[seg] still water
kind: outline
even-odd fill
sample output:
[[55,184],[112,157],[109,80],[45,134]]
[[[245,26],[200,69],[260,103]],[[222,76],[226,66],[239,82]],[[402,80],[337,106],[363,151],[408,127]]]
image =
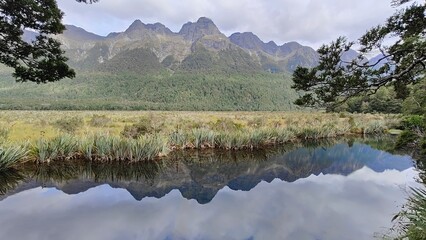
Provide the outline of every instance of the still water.
[[67,163],[38,166],[29,165],[18,171],[0,173],[0,239],[218,239],[370,239],[388,232],[392,225],[391,220],[405,202],[408,186],[414,185],[418,174],[413,167],[413,159],[408,155],[390,153],[382,150],[391,144],[386,141],[346,141],[287,146],[260,151],[238,152],[217,152],[213,151],[174,153],[167,160],[146,164],[113,164]]

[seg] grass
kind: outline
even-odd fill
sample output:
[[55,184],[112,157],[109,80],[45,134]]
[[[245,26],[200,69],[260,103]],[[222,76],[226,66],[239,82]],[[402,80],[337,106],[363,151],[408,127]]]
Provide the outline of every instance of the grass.
[[19,146],[3,146],[1,147],[0,148],[0,171],[10,168],[15,165],[20,161],[22,161],[25,157],[28,151],[24,148]]
[[392,231],[397,235],[393,237],[384,236],[387,239],[411,239],[415,240],[426,239],[426,190],[423,188],[411,188],[411,193],[408,199],[407,203],[401,211],[394,217],[395,225]]
[[366,114],[346,114],[311,112],[159,112],[81,111],[0,111],[0,126],[7,126],[1,142],[7,142],[14,146],[23,146],[24,158],[41,163],[74,159],[84,159],[94,161],[125,161],[134,162],[150,160],[160,157],[175,149],[197,149],[216,148],[229,150],[254,149],[266,146],[298,141],[321,139],[353,134],[382,134],[397,125],[400,117],[396,115]]

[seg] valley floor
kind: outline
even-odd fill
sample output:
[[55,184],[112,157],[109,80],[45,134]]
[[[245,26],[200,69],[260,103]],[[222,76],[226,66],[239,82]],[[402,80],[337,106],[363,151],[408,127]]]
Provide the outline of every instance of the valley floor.
[[217,131],[247,131],[265,128],[282,128],[296,130],[314,128],[334,128],[347,133],[369,133],[377,131],[385,131],[395,126],[399,121],[399,115],[381,114],[361,114],[339,113],[307,112],[218,112],[154,111],[0,111],[0,138],[13,142],[34,141],[40,138],[52,138],[66,133],[78,136],[83,136],[100,133],[118,136],[123,134],[124,127],[142,125],[147,128],[143,133],[153,133],[168,134],[178,131],[188,131],[201,128]]
[[41,163],[60,160],[82,159],[104,161],[126,161],[133,162],[151,160],[165,155],[174,150],[181,149],[197,149],[212,148],[228,150],[255,149],[283,143],[336,137],[348,135],[371,134],[382,134],[397,126],[400,120],[399,115],[330,113],[314,112],[204,112],[150,111],[136,112],[114,111],[0,111],[0,168],[7,168],[23,161],[29,161]]

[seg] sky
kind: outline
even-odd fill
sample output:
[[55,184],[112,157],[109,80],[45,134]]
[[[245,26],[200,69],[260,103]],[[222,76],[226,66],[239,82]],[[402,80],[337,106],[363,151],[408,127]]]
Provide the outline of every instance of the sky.
[[316,48],[335,39],[339,36],[345,36],[351,41],[357,39],[370,28],[384,22],[396,9],[392,7],[389,0],[101,0],[97,3],[89,5],[78,3],[72,0],[58,0],[59,7],[65,14],[63,21],[67,24],[75,25],[97,34],[104,36],[111,32],[120,32],[125,30],[134,20],[139,19],[145,23],[161,22],[175,32],[178,32],[183,24],[190,21],[194,22],[200,17],[207,17],[213,20],[220,30],[227,36],[235,32],[252,32],[265,42],[274,41],[278,44],[294,41]]

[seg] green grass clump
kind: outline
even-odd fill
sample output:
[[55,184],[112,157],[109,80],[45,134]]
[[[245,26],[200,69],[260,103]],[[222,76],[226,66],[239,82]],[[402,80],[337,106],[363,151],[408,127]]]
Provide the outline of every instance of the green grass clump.
[[3,146],[1,147],[0,148],[0,171],[2,171],[12,167],[16,165],[21,161],[23,160],[27,153],[27,151],[25,148],[18,146],[13,146],[5,147],[7,146]]
[[53,160],[68,160],[74,158],[78,156],[78,142],[75,138],[70,135],[62,135],[50,140],[48,140],[43,138],[38,140],[36,143],[31,146],[30,154],[31,158],[40,163],[49,162]]
[[187,134],[180,130],[179,130],[171,133],[169,137],[169,142],[172,149],[178,148],[179,149],[184,148],[189,145],[190,141],[188,134]]
[[408,202],[404,208],[399,214],[394,217],[394,220],[396,220],[396,225],[395,230],[398,231],[399,236],[395,239],[406,239],[421,240],[426,239],[426,190],[419,188],[411,188],[412,192],[410,198],[409,196]]
[[211,130],[200,128],[196,129],[192,129],[191,134],[190,140],[191,138],[193,145],[193,147],[198,149],[201,148],[214,148],[215,146],[215,141],[216,133]]
[[134,162],[146,160],[152,160],[157,157],[167,152],[167,142],[161,137],[157,135],[145,135],[147,136],[142,136],[137,139],[125,139],[117,137],[111,136],[97,136],[94,141],[94,154],[91,155],[90,159],[93,159],[103,161],[129,161]]

